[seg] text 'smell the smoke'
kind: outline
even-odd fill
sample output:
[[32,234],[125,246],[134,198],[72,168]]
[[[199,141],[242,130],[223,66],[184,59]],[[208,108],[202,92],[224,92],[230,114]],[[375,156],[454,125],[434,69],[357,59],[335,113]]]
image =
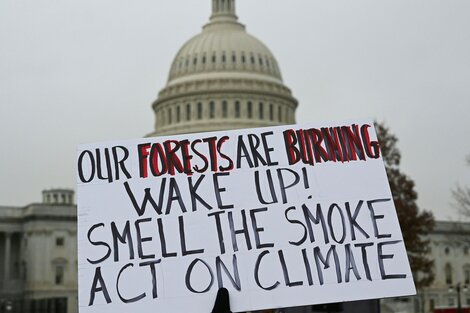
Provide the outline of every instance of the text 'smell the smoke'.
[[77,154],[79,306],[81,313],[134,312],[182,312],[209,313],[219,287],[228,288],[233,311],[242,311],[408,295],[415,294],[415,289],[373,123],[369,121],[350,121],[339,123],[308,124],[129,140],[80,146]]

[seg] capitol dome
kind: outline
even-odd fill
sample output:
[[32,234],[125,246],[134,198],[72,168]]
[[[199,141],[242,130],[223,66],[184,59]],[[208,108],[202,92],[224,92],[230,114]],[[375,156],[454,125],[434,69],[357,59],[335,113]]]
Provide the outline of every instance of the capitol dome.
[[185,43],[175,56],[170,69],[167,84],[160,92],[158,98],[152,105],[156,117],[155,130],[150,136],[196,132],[280,125],[295,123],[295,110],[298,102],[292,96],[290,89],[283,84],[281,73],[275,58],[269,49],[259,40],[246,32],[244,25],[238,22],[235,9],[235,0],[212,0],[212,14],[209,22],[203,28],[202,32]]

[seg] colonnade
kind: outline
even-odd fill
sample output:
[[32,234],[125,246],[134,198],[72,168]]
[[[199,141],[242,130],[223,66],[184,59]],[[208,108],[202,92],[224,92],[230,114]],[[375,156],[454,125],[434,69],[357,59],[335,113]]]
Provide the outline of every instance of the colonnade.
[[3,264],[0,268],[0,282],[1,280],[0,288],[4,290],[11,290],[11,284],[13,279],[19,279],[20,264],[19,260],[20,254],[21,249],[20,244],[21,233],[17,232],[9,231],[0,231],[0,264]]

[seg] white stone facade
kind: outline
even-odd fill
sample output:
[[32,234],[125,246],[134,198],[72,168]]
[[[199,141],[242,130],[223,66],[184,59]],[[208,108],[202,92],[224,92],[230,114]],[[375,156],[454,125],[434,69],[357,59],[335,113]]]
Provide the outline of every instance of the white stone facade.
[[457,287],[460,283],[460,298],[462,307],[470,307],[470,292],[464,287],[470,285],[470,223],[438,222],[430,238],[432,245],[432,257],[434,260],[434,267],[435,279],[432,285],[420,291],[419,296],[426,312],[430,312],[433,307],[457,307],[459,297],[456,291]]
[[[419,290],[416,297],[389,299],[382,301],[382,306],[396,312],[410,313],[414,312],[419,313],[432,313],[435,309],[442,308],[457,308],[459,297],[462,308],[470,308],[470,290],[464,287],[470,287],[470,223],[460,222],[448,222],[438,221],[429,237],[431,248],[430,256],[434,263],[434,269],[435,278],[432,284],[428,287]],[[457,294],[457,287],[460,287],[460,292]]]
[[76,207],[73,202],[73,190],[50,190],[44,192],[43,199],[48,202],[30,204],[24,207],[0,207],[0,312],[25,313],[47,312],[56,313],[77,313],[77,253],[76,236],[77,232],[76,215]]

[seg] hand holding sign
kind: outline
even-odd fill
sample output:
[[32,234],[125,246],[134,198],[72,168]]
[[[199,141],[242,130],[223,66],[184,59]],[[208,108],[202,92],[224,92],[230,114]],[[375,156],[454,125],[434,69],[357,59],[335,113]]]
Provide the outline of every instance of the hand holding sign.
[[211,313],[232,313],[230,309],[229,294],[227,289],[225,288],[220,288],[218,291],[214,306],[214,307]]

